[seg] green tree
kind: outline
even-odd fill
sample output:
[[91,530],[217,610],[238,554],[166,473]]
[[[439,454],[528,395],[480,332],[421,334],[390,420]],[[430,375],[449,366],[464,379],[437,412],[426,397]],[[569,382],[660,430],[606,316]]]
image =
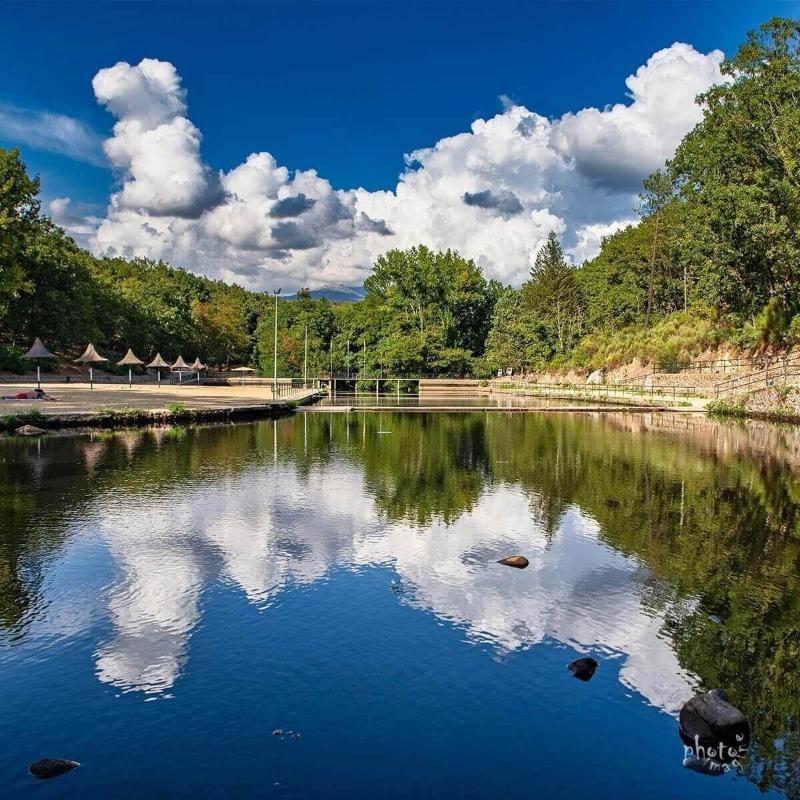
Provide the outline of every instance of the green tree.
[[748,35],[747,40],[734,57],[720,66],[726,81],[715,86],[699,98],[704,107],[703,121],[683,139],[672,162],[672,176],[681,187],[683,198],[693,208],[692,249],[700,264],[702,290],[708,299],[730,310],[753,314],[773,297],[789,308],[795,308],[800,274],[800,25],[800,21],[775,18]]
[[[278,374],[300,376],[304,372],[306,352],[306,340],[308,345],[308,375],[312,376],[329,368],[331,345],[335,318],[329,301],[324,298],[314,300],[307,288],[299,291],[294,299],[280,300],[278,306]],[[274,327],[274,306],[271,297],[259,319],[256,335],[258,364],[265,375],[273,375]]]
[[537,255],[531,271],[531,280],[522,287],[523,303],[529,312],[545,323],[552,330],[554,354],[565,355],[576,343],[583,324],[583,299],[582,292],[573,268],[566,262],[561,245],[555,233],[551,231],[547,240]]
[[27,235],[38,220],[39,210],[39,178],[30,178],[16,148],[9,150],[0,148],[0,323],[8,310],[10,303],[16,299],[26,284],[26,275],[22,259]]
[[667,172],[658,169],[644,180],[644,190],[640,195],[639,212],[643,220],[649,220],[649,262],[645,327],[649,329],[652,317],[657,267],[664,273],[669,269],[669,247],[672,230],[668,223],[670,219],[666,212],[673,200],[674,194],[672,181]]
[[378,258],[372,273],[364,283],[368,299],[383,308],[387,323],[393,330],[417,330],[423,337],[430,328],[434,329],[443,347],[462,349],[476,354],[482,351],[491,310],[492,294],[482,274],[473,261],[465,259],[454,251],[434,252],[422,245],[405,251],[393,250]]
[[229,291],[216,293],[214,297],[207,301],[196,299],[191,303],[191,315],[196,331],[196,336],[199,348],[204,352],[206,360],[227,366],[235,362],[249,362],[252,352],[252,343],[248,331],[248,327],[243,299]]

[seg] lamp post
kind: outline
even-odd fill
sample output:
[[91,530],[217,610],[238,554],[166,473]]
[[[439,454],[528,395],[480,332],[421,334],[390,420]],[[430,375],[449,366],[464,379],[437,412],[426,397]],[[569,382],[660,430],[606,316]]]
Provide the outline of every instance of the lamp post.
[[350,342],[349,337],[347,341],[346,356],[346,368],[347,378],[350,379]]
[[308,326],[306,323],[305,328],[305,339],[304,362],[304,389],[308,388],[307,387],[307,377],[308,355]]
[[278,383],[277,379],[278,375],[277,361],[278,355],[278,297],[281,291],[281,287],[276,290],[272,290],[275,298],[274,321],[274,343],[273,372],[273,399],[277,398],[277,393]]

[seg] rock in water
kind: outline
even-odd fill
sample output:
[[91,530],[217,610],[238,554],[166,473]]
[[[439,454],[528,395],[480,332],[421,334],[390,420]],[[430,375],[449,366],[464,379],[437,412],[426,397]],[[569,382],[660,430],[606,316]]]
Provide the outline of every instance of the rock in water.
[[707,693],[700,693],[683,705],[679,715],[680,733],[685,742],[691,747],[702,746],[707,749],[711,748],[716,751],[704,754],[713,757],[719,756],[724,760],[727,753],[719,753],[720,748],[735,751],[740,747],[748,745],[750,732],[749,722],[742,712],[729,703],[721,690],[713,690]]
[[568,667],[573,676],[585,682],[590,680],[593,676],[599,664],[592,657],[584,657],[571,662]]
[[523,569],[529,565],[529,562],[527,558],[523,556],[517,555],[500,560],[496,563],[507,566]]
[[30,774],[39,779],[49,779],[66,773],[81,765],[78,762],[70,760],[45,758],[37,761],[29,767]]
[[38,427],[31,425],[27,424],[20,427],[15,430],[16,435],[23,436],[37,436],[45,434],[47,432],[45,430]]
[[683,767],[699,773],[716,777],[722,775],[725,769],[721,763],[710,758],[700,758],[692,755],[683,759]]

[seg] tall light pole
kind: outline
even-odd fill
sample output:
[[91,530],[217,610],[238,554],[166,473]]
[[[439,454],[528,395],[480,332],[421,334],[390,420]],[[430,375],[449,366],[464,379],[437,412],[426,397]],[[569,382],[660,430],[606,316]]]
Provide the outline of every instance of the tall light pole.
[[347,378],[350,379],[350,340],[349,337],[347,341],[346,356],[346,370]]
[[304,362],[304,389],[307,388],[307,377],[308,355],[308,326],[306,322],[305,329],[305,339]]
[[278,360],[278,296],[281,291],[281,287],[276,290],[272,290],[275,298],[274,319],[274,340],[273,377],[273,399],[277,398],[277,392],[278,384],[277,380],[278,366],[277,368]]

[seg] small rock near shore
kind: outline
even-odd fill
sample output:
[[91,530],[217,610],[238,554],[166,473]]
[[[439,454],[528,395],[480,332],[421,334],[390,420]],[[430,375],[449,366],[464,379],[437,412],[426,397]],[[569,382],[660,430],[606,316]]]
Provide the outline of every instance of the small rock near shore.
[[524,569],[530,564],[526,557],[519,555],[505,558],[498,561],[499,564],[520,569]]
[[29,769],[29,773],[33,776],[40,779],[49,779],[66,773],[80,766],[79,762],[70,760],[60,759],[45,758],[37,761],[30,765]]
[[47,430],[31,425],[27,424],[20,427],[15,430],[15,434],[19,436],[39,436],[45,434]]
[[568,667],[573,676],[584,682],[589,681],[593,676],[598,666],[598,662],[590,657],[583,657],[571,662]]

